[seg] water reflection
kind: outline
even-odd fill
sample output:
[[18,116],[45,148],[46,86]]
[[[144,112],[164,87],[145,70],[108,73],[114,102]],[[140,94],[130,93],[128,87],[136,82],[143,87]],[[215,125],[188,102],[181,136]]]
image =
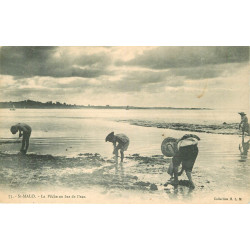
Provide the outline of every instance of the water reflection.
[[249,147],[249,141],[250,141],[249,139],[244,137],[243,135],[242,138],[241,144],[239,144],[239,147],[241,159],[238,161],[243,162],[245,162],[247,159]]
[[192,194],[195,189],[187,186],[185,185],[169,185],[173,187],[174,188],[170,188],[172,189],[166,188],[164,189],[166,194],[167,194],[170,199],[174,199],[175,200],[179,198],[182,199],[188,199],[192,198]]
[[124,169],[123,164],[121,161],[120,163],[116,163],[115,166],[115,174],[117,177],[121,177],[120,178],[123,183],[124,179]]

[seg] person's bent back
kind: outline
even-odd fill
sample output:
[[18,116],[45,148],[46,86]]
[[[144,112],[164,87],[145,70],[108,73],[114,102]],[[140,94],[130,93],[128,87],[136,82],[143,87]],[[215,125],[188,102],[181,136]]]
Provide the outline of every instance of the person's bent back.
[[20,150],[21,153],[26,154],[29,146],[29,139],[31,135],[32,130],[30,126],[24,123],[18,123],[18,124],[11,126],[10,130],[12,134],[17,134],[15,133],[19,132],[19,138],[22,137],[23,137],[22,142],[22,146]]

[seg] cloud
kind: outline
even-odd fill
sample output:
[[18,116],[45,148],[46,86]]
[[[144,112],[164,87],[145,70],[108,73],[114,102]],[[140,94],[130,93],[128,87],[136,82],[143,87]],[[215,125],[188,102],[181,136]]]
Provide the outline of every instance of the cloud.
[[194,67],[211,64],[237,63],[238,62],[249,62],[249,47],[159,47],[152,50],[145,51],[144,53],[128,61],[119,60],[115,63],[119,66],[123,65],[138,66],[153,69],[164,69],[175,68],[190,67]]
[[233,74],[248,65],[248,63],[226,63],[224,64],[206,65],[194,67],[177,68],[173,68],[169,71],[174,75],[179,76],[183,76],[187,79],[208,79],[215,78],[223,76],[229,76]]
[[71,77],[94,78],[102,75],[109,74],[107,67],[111,63],[109,54],[102,52],[91,54],[80,54],[73,56],[70,55],[64,47],[2,47],[0,50],[0,62],[1,66],[0,71],[1,75],[11,75],[17,78],[21,78],[37,76],[66,77]]
[[[96,105],[108,104],[113,105],[127,105],[148,106],[205,107],[210,106],[216,107],[217,103],[223,105],[223,101],[232,106],[240,105],[244,102],[235,103],[238,98],[247,92],[249,81],[249,67],[248,63],[249,51],[247,47],[109,47],[1,47],[0,52],[0,89],[0,97],[1,101],[32,99],[40,101],[56,101],[81,104],[86,104],[90,103]],[[196,97],[201,94],[206,86],[206,91],[201,99]],[[229,98],[235,101],[230,102]]]

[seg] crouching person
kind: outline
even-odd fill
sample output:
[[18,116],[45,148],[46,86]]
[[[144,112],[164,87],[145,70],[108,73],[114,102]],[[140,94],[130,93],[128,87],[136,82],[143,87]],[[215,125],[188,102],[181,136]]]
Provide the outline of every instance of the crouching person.
[[[190,188],[195,188],[195,186],[192,179],[192,170],[195,162],[198,155],[198,141],[201,139],[197,136],[192,134],[186,134],[188,135],[184,135],[181,139],[177,141],[177,151],[173,157],[172,159],[173,165],[174,180],[174,184],[178,184],[178,176],[180,176],[184,170],[186,174],[190,183]],[[182,168],[180,172],[178,172],[178,167],[181,163],[182,164]]]
[[108,134],[105,141],[108,142],[106,141],[113,143],[114,148],[113,153],[115,156],[116,163],[118,163],[118,152],[120,149],[121,161],[122,162],[123,162],[124,156],[124,150],[125,152],[128,148],[129,144],[129,139],[126,135],[122,134],[116,134],[115,136],[114,132],[110,132],[112,133]]
[[[172,184],[175,186],[179,185],[178,184],[178,176],[183,175],[181,174],[185,171],[189,181],[190,187],[191,188],[195,188],[195,186],[192,179],[192,170],[195,162],[198,155],[198,141],[201,139],[197,136],[192,134],[186,134],[180,139],[179,140],[171,137],[165,139],[162,144],[162,152],[167,156],[173,156],[171,164],[170,164],[168,172],[173,178],[170,179]],[[182,168],[180,172],[178,172],[178,167],[182,164]]]

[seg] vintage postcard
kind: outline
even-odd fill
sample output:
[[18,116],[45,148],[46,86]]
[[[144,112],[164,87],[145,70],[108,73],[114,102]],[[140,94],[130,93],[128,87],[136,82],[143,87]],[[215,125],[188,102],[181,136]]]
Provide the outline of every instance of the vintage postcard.
[[249,86],[250,82],[249,69],[249,47],[72,47],[8,47],[2,46],[0,52],[0,203],[43,203],[146,204],[195,203],[245,204],[250,202],[249,121]]

